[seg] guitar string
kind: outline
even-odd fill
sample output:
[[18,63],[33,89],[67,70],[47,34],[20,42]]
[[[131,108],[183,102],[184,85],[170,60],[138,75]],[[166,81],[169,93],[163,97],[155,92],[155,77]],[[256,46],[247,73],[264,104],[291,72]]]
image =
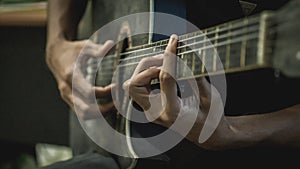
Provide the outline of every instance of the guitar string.
[[[224,42],[228,42],[227,44],[233,43],[229,41],[233,40],[234,39],[230,39],[228,40],[229,37],[234,36],[238,35],[237,34],[229,33],[219,38],[215,38],[217,37],[211,38],[209,38],[205,40],[192,43],[193,44],[188,44],[184,46],[188,47],[192,47],[190,46],[193,45],[198,45],[200,46],[204,44],[207,44],[207,42],[210,42],[214,40],[225,39],[227,38],[227,40]],[[141,58],[145,56],[154,55],[158,54],[162,51],[154,51],[156,52],[151,52],[134,56],[133,56],[126,58],[117,60],[120,62],[125,61],[126,61],[134,59]],[[241,36],[243,36],[249,34],[251,31],[252,33],[252,34],[259,31],[260,30],[256,29],[254,27],[250,30],[245,30],[245,29],[237,33]],[[114,55],[108,55],[104,57],[106,58],[115,57]],[[178,55],[185,54],[180,52],[176,54]],[[166,45],[162,46],[164,47],[168,46]],[[246,38],[245,40],[247,40]],[[187,45],[191,45],[189,46]],[[179,51],[178,49],[177,51]]]
[[[157,48],[166,46],[166,44],[162,44],[164,45],[158,45],[147,48],[137,49],[133,51],[125,52],[119,54],[119,56],[128,55],[126,54],[136,53],[145,50]],[[278,23],[274,25],[269,27],[268,30],[269,32],[273,32],[278,30],[284,27],[286,23],[286,21],[282,20],[284,21],[276,22]],[[246,24],[244,23],[245,19],[242,20],[234,21],[232,21],[237,23],[231,25],[231,27],[228,23],[224,23],[228,25],[228,26],[224,27],[228,29],[225,30],[235,29],[233,28],[238,28],[238,26],[242,26]],[[193,39],[198,38],[200,37],[198,36],[206,36],[217,32],[217,30],[216,30],[206,33],[203,33],[203,34],[179,40],[179,43],[182,42]],[[260,23],[257,21],[260,21],[261,17],[257,16],[259,17],[255,17],[248,19],[248,21],[247,26],[252,25],[250,24],[255,24],[256,21],[258,25]],[[146,44],[146,46],[153,45],[158,43],[162,43],[163,41],[167,42],[169,40],[167,39],[156,42],[150,44]],[[196,34],[200,32],[193,32],[186,35],[178,36],[180,37],[187,36],[190,34]],[[115,55],[108,55],[104,57],[115,57]],[[248,28],[246,27],[241,27],[241,29],[243,29]],[[209,29],[204,29],[206,30],[213,29],[211,28],[207,28]],[[224,31],[224,28],[220,29],[220,30]],[[280,24],[281,22],[285,24]],[[220,26],[223,24],[219,25]],[[217,25],[216,27],[218,27]],[[213,28],[215,28],[214,26]],[[237,31],[236,29],[235,31]]]
[[[283,21],[282,20],[283,24],[278,23],[273,25],[268,28],[269,33],[270,32],[273,32],[281,29],[285,27],[283,26],[287,23]],[[108,58],[111,57],[116,57],[113,55],[108,55],[104,57]],[[145,56],[156,54],[154,53],[150,53]],[[193,34],[199,33],[197,32],[193,32]],[[150,47],[153,48],[158,47],[156,46],[154,47]],[[162,51],[158,52],[160,53],[164,52]],[[111,70],[115,69],[113,68],[109,69]],[[214,47],[212,44],[211,48]],[[193,38],[192,36],[189,40]],[[246,38],[243,40],[247,40]],[[133,51],[131,52],[135,52],[137,51]],[[231,41],[229,44],[232,43]],[[180,54],[179,52],[178,56]],[[162,45],[165,46],[167,45]],[[189,52],[192,53],[194,52]],[[136,64],[139,62],[135,63]],[[107,70],[106,68],[105,71]],[[243,29],[245,29],[244,27]],[[211,40],[210,38],[209,40]],[[226,45],[225,43],[224,45]],[[104,70],[103,68],[102,70]],[[98,66],[98,63],[97,64]]]
[[[128,58],[136,59],[136,58],[133,57],[139,57],[151,55],[154,55],[160,52],[160,51],[158,52],[154,52],[141,55],[133,56],[130,57],[130,56],[127,58],[121,59],[117,60],[120,61],[124,61],[129,60]],[[282,25],[275,25],[271,26],[268,30],[268,32],[272,32],[271,33],[275,31],[280,30],[283,28],[284,24]],[[214,40],[218,40],[220,39],[213,37],[215,38],[208,38],[207,41],[200,41],[204,43]],[[108,55],[104,57],[107,57],[105,58],[115,57],[115,55]],[[166,47],[167,45],[166,43],[165,45],[161,45],[160,47]],[[229,38],[227,37],[223,37],[222,35],[222,39]],[[158,48],[157,46],[155,47],[151,47],[154,48]],[[136,51],[132,51],[133,54]],[[231,35],[229,34],[227,35],[232,36],[232,33]],[[190,44],[185,45],[187,46]],[[249,33],[248,31],[247,33]],[[247,40],[246,38],[245,40]],[[149,47],[148,49],[150,49]]]
[[[241,29],[237,31],[233,32],[230,32],[226,34],[224,34],[220,36],[208,39],[211,41],[216,40],[223,39],[227,38],[231,36],[236,36],[242,34],[244,34],[246,29],[249,32],[245,32],[247,33],[255,31],[259,31],[259,26],[255,25],[256,26],[252,26],[247,28]],[[182,46],[180,46],[176,49],[180,49],[191,46],[191,45],[195,45],[199,43],[199,42],[203,42],[204,41],[200,41],[198,42],[194,42],[190,44],[184,43],[184,45]]]
[[[168,45],[166,44],[162,45],[160,45],[147,48],[139,49],[133,51],[121,53],[120,52],[119,56],[124,56],[126,54],[137,53],[144,50],[155,49],[165,47]],[[194,45],[201,42],[205,43],[209,41],[222,39],[223,38],[229,38],[223,35],[216,38],[217,37],[211,38],[207,38],[207,41],[204,41],[196,42]],[[135,59],[134,56],[130,56],[128,57],[123,59],[119,59],[119,61],[123,61],[131,59]],[[233,32],[225,34],[228,36],[235,36],[235,34],[240,34],[244,32],[234,33],[236,32],[234,32]],[[246,27],[242,27],[241,29],[234,30],[237,32],[241,30],[245,31]],[[195,39],[199,37],[200,36],[193,36],[195,37],[190,37],[188,40]],[[106,58],[115,57],[115,55],[107,55]],[[202,34],[201,36],[205,36],[209,35],[210,32],[206,34]],[[158,41],[162,43],[162,41],[168,41],[168,39],[165,40],[160,41]],[[258,18],[256,17],[257,18],[253,18],[256,22]],[[194,32],[190,34],[200,33],[198,32]],[[189,45],[191,44],[186,44],[185,47]],[[180,48],[184,48],[179,46],[177,49]],[[253,26],[250,28],[254,29],[254,26]],[[156,44],[157,42],[153,43],[151,44]],[[155,54],[153,53],[155,52],[151,53],[148,55],[152,54]],[[212,31],[215,33],[216,33],[216,31]],[[180,41],[178,42],[184,42],[182,41],[178,40]],[[184,39],[182,40],[186,40],[187,39]],[[242,24],[239,25],[242,26]],[[257,25],[258,27],[260,26],[258,25]],[[233,27],[230,28],[233,29]],[[182,36],[187,36],[185,35],[184,35]],[[141,56],[139,55],[138,55],[136,56]],[[249,23],[248,26],[250,25]],[[239,21],[238,23],[240,23]],[[249,30],[248,32],[250,32]],[[147,55],[149,54],[145,54]]]
[[[211,44],[207,46],[204,46],[203,44],[205,44],[214,40],[218,40],[218,38],[214,38],[208,39],[204,41],[200,41],[196,43],[192,43],[193,46],[197,45],[201,46],[202,44],[204,47],[205,48],[198,48],[186,51],[181,53],[177,53],[177,55],[182,55],[197,52],[195,51],[210,49],[208,48],[219,47],[222,43],[222,46],[229,44],[234,44],[235,39],[237,39],[241,41],[245,40],[246,41],[249,36],[243,37],[250,34],[248,34],[250,31],[245,32],[245,30],[242,32],[245,33],[240,35],[241,37],[233,39],[228,39],[220,44],[220,42],[219,41],[218,46]],[[162,54],[164,51],[165,50],[161,50],[159,51],[151,52],[139,55],[133,56],[126,58],[117,60],[120,62],[127,62],[130,60],[135,60],[139,58],[141,59],[152,55]],[[113,55],[108,55],[104,57],[107,59],[116,57]],[[252,35],[255,37],[256,34],[258,39],[258,34],[254,32],[249,35]],[[225,36],[221,38],[229,38]],[[164,45],[165,48],[168,45]],[[100,60],[103,58],[99,58]],[[251,30],[254,31],[254,30],[255,29]],[[97,66],[98,62],[96,65]],[[253,39],[252,37],[251,39]],[[178,49],[177,51],[179,51]],[[112,59],[111,61],[113,61]],[[113,68],[112,69],[113,71]]]
[[[230,32],[226,34],[216,37],[206,39],[196,42],[194,42],[190,44],[184,44],[184,46],[177,47],[177,51],[184,48],[191,47],[193,45],[202,45],[212,41],[223,39],[230,38],[228,37],[242,35],[247,34],[251,32],[257,32],[259,31],[259,27],[258,26],[254,26],[246,30],[244,29],[237,31],[233,33]],[[122,59],[119,59],[119,61],[125,61],[135,59],[141,57],[145,56],[143,55],[149,55],[147,54],[143,54],[135,56],[130,56],[126,58]],[[161,47],[166,47],[167,45],[167,44],[163,46]],[[178,53],[179,55],[181,54],[179,53]],[[155,47],[154,49],[156,49]],[[153,53],[155,53],[154,51]]]
[[[183,35],[179,36],[179,43],[182,43],[186,41],[192,40],[197,38],[206,37],[206,36],[214,34],[219,33],[230,30],[238,28],[244,29],[247,28],[242,26],[249,26],[255,24],[259,24],[259,22],[258,22],[260,18],[259,17],[255,17],[253,18],[248,19],[248,21],[247,25],[245,25],[244,20],[238,22],[234,24],[228,24],[228,26],[225,26],[225,27],[218,30],[215,29],[215,30],[205,33],[204,33],[200,31],[190,33],[186,35]],[[167,42],[168,40],[169,39],[164,39],[166,40],[163,40],[149,44],[144,45],[147,46],[148,46],[152,45],[157,44],[157,45],[146,48],[139,49],[132,51],[120,53],[119,55],[122,56],[141,51],[150,49],[157,48],[162,46],[166,46],[166,44],[162,44],[158,45],[160,43]],[[192,34],[197,34],[199,33],[201,34],[192,37],[182,38],[182,37],[191,35]],[[208,30],[213,28],[209,28],[205,30]]]
[[[216,47],[224,46],[228,44],[233,44],[239,42],[241,42],[245,40],[257,39],[258,38],[258,34],[256,33],[251,34],[253,35],[244,36],[243,38],[239,38],[231,39],[230,42],[220,43],[216,45],[212,45],[214,44],[208,46],[197,49],[192,50],[188,51],[185,52],[188,52],[184,54],[188,54],[195,53],[197,51],[204,50]],[[140,62],[138,61],[139,62],[134,62],[125,64],[121,64],[117,66],[119,67],[123,67],[136,65]],[[115,69],[116,68],[110,67],[106,68],[100,67],[99,70],[104,71],[100,74],[106,74],[106,73],[102,73],[106,71],[111,71]],[[165,51],[160,51],[156,54],[162,53],[161,54]],[[181,55],[181,53],[180,53],[176,55]],[[153,54],[149,54],[147,55],[151,55]],[[239,49],[236,50],[240,50],[240,47]]]
[[[200,45],[200,46],[209,42],[222,39],[226,39],[226,37],[228,42],[228,38],[232,36],[242,36],[251,32],[257,32],[259,31],[258,26],[253,26],[248,29],[237,30],[236,32],[230,32],[226,34],[222,35],[218,37],[208,38],[204,40],[196,42],[194,42],[190,44],[185,44],[185,48],[190,47],[193,45]],[[119,62],[131,60],[139,58],[146,56],[159,54],[161,52],[159,51],[155,51],[153,52],[147,53],[134,56],[129,56],[126,58],[117,60],[119,61]],[[115,55],[108,55],[104,57],[106,58],[115,57]],[[161,45],[160,48],[164,48],[168,45],[166,43],[165,45]],[[184,47],[179,47],[177,48],[177,52]],[[153,47],[153,49],[158,49],[158,47]],[[182,53],[178,53],[179,56]],[[132,53],[134,53],[133,51]]]
[[[227,23],[215,26],[215,27],[204,29],[205,32],[205,30],[214,29],[214,30],[206,33],[200,32],[202,31],[193,32],[183,35],[179,36],[179,43],[193,39],[201,37],[206,36],[213,34],[238,28],[244,29],[247,28],[246,26],[257,24],[260,24],[261,17],[259,16],[255,16],[257,17],[242,19],[244,20],[232,21],[237,23],[232,24],[228,23]],[[147,46],[151,46],[151,47],[139,49],[134,49],[134,51],[124,52],[125,53],[120,53],[120,56],[125,55],[132,53],[141,51],[158,47],[165,46],[165,44],[152,46],[151,45],[162,43],[163,41],[167,42],[169,40],[167,39],[149,44],[144,45]],[[287,24],[285,20],[282,21],[277,21],[275,25],[269,27],[268,30],[269,31],[276,31],[280,29]],[[216,28],[221,26],[224,25],[228,25],[218,30]],[[187,38],[180,38],[183,37],[187,35]],[[196,36],[194,35],[199,33],[201,33],[200,35],[196,35]],[[247,20],[247,23],[245,23],[245,20]],[[192,37],[188,37],[189,36],[191,36],[192,34]],[[245,26],[243,27],[240,26]]]
[[[146,46],[155,45],[155,46],[149,47],[147,48],[137,49],[133,51],[125,52],[119,54],[119,56],[122,56],[127,55],[133,53],[137,53],[141,51],[158,48],[167,46],[167,44],[162,44],[163,42],[167,43],[168,39],[167,39],[156,42],[155,42],[151,44],[146,44]],[[215,30],[207,33],[202,33],[202,34],[187,38],[183,39],[181,39],[178,41],[179,43],[190,40],[195,39],[200,37],[204,37],[218,32],[219,31]],[[245,21],[245,19],[243,20],[238,22],[235,24],[230,25],[232,26],[227,26],[225,30],[224,28],[218,30],[222,30],[219,33],[224,31],[234,29],[239,27],[245,25],[244,21]],[[285,27],[286,22],[282,21],[285,24],[276,23],[278,24],[269,27],[267,31],[272,32],[277,31]],[[259,17],[249,18],[248,21],[247,26],[255,24],[255,23],[258,24],[260,23],[258,22],[261,18]],[[199,32],[193,32],[186,35],[178,36],[180,37],[185,36],[189,36],[189,34],[197,34],[202,32],[197,31]],[[248,27],[242,27],[239,29],[238,29],[234,31],[244,30]],[[105,57],[115,57],[115,55],[108,55]],[[179,46],[178,49],[179,49],[184,47]],[[156,45],[154,44],[159,44],[159,43],[162,45]],[[209,39],[212,40],[216,40],[215,38],[213,39]],[[234,34],[234,32],[231,32],[231,34]],[[257,25],[258,27],[261,25]],[[213,28],[209,28],[207,29],[211,29]],[[223,37],[221,38],[225,38],[227,37]],[[252,23],[251,21],[252,18]],[[228,24],[227,22],[226,24]],[[187,45],[189,45],[188,43]],[[279,24],[281,25],[278,25]]]

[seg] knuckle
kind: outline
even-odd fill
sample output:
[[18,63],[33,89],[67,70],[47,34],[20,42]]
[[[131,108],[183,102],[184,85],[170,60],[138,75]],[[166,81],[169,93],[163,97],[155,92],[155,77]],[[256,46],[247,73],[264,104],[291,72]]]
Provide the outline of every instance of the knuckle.
[[161,72],[159,77],[161,81],[162,82],[168,82],[173,81],[173,78],[169,73],[163,72],[162,73]]
[[155,67],[151,67],[150,69],[149,67],[149,71],[152,73],[155,73],[159,71],[159,69]]
[[72,68],[68,68],[66,69],[65,70],[63,76],[64,79],[67,80],[71,80],[73,76],[73,69]]
[[69,88],[67,84],[60,84],[59,87],[60,94],[61,98],[65,101],[68,101],[69,97],[68,98],[69,94]]
[[127,91],[128,91],[129,86],[130,82],[128,81],[126,81],[122,86],[123,89]]
[[135,86],[131,83],[127,85],[128,87],[127,88],[129,92],[129,93],[133,93],[135,88]]
[[136,87],[134,84],[131,83],[129,84],[127,89],[130,96],[135,96],[137,94]]
[[66,93],[67,91],[68,86],[64,83],[59,85],[59,89],[61,93]]

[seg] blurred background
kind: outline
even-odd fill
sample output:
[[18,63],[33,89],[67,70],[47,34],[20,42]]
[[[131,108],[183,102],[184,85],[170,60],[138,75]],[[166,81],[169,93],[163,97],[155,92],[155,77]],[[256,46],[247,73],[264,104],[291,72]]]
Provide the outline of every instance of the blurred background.
[[54,79],[45,62],[46,24],[47,16],[46,12],[47,2],[44,0],[0,0],[0,75],[1,79],[0,88],[1,92],[0,99],[0,169],[19,169],[28,168],[32,169],[55,161],[70,158],[71,154],[70,150],[66,147],[68,144],[68,107],[61,99]]

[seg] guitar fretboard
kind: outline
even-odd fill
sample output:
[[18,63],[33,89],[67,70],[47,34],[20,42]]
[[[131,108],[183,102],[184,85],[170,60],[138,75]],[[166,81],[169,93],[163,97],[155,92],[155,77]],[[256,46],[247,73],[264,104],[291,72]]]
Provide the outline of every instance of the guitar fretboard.
[[[226,23],[200,31],[179,36],[179,41],[177,51],[177,55],[184,63],[184,65],[178,63],[177,70],[177,78],[190,78],[191,74],[186,72],[192,72],[192,77],[204,76],[208,74],[214,74],[247,70],[257,68],[268,66],[268,60],[266,55],[267,21],[269,13],[264,13],[262,14]],[[119,53],[118,57],[114,57],[114,61],[102,62],[101,66],[107,67],[109,65],[111,71],[115,70],[116,67],[124,73],[133,72],[135,68],[141,59],[163,53],[168,43],[168,39],[152,43],[135,47],[128,49],[123,53]],[[101,73],[105,73],[104,68]]]

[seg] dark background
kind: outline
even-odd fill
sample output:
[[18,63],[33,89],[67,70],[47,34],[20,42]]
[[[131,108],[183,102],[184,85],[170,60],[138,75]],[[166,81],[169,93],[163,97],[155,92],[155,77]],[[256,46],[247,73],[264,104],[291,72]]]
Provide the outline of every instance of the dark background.
[[68,145],[68,108],[65,103],[61,100],[56,84],[55,80],[48,68],[45,61],[46,26],[0,26],[0,76],[1,80],[0,87],[1,92],[0,97],[0,156],[5,158],[12,158],[20,152],[25,152],[34,153],[34,147],[36,143],[48,143],[62,145]]

